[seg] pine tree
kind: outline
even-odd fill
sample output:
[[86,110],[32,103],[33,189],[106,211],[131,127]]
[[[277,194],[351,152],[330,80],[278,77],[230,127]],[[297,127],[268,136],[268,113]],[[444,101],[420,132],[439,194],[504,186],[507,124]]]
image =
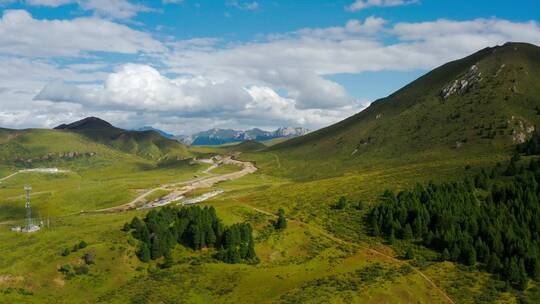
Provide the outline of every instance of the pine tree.
[[459,258],[461,254],[461,251],[459,247],[455,244],[454,244],[450,253],[451,259],[453,261],[458,261]]
[[525,272],[521,272],[519,275],[518,282],[517,280],[516,287],[517,289],[522,291],[526,289],[528,285],[529,279],[526,273]]
[[163,242],[156,234],[152,239],[151,245],[150,248],[151,254],[151,258],[154,260],[160,258],[163,254]]
[[501,268],[502,266],[500,260],[497,255],[496,253],[491,253],[493,254],[490,254],[486,267],[487,271],[493,273],[494,273],[498,272]]
[[172,256],[168,250],[164,255],[164,262],[165,263],[161,264],[161,268],[168,268],[172,267],[172,266],[174,262]]
[[143,227],[139,229],[139,234],[138,232],[139,238],[140,240],[147,243],[150,243],[150,233],[148,230],[148,229],[144,223],[142,226]]
[[208,230],[208,233],[206,239],[207,242],[209,247],[214,247],[216,243],[217,239],[216,235],[215,234],[214,230],[211,226]]
[[395,243],[395,235],[393,230],[392,230],[388,239],[389,244],[392,245]]
[[447,261],[451,259],[450,253],[447,248],[445,248],[442,253],[441,258],[443,261]]
[[197,250],[201,248],[201,233],[199,225],[195,224],[190,226],[190,235],[192,247],[193,249]]
[[519,275],[518,284],[517,284],[519,289],[522,290],[524,290],[527,286],[528,281],[528,277],[525,266],[524,259],[522,258],[521,257],[518,261]]
[[248,251],[245,259],[252,260],[256,258],[255,247],[254,242],[252,237],[251,237],[248,244]]
[[128,223],[125,223],[122,229],[122,231],[126,232],[130,231],[131,227],[132,226]]
[[342,210],[346,208],[347,206],[347,199],[343,196],[341,196],[338,200],[334,206],[334,209]]
[[373,235],[377,237],[378,236],[380,235],[380,230],[378,222],[377,223],[378,216],[371,216],[369,222],[370,220],[371,226],[371,230]]
[[151,257],[150,250],[147,242],[142,242],[140,246],[140,248],[137,254],[139,258],[142,262],[147,262],[149,261]]
[[403,239],[407,240],[411,240],[413,238],[413,234],[411,226],[408,224],[407,223],[403,231]]
[[239,255],[241,259],[246,259],[247,257],[248,251],[249,249],[247,244],[245,243],[241,243],[239,247]]
[[505,269],[507,277],[506,277],[508,281],[510,281],[513,285],[517,284],[520,279],[521,275],[520,271],[519,266],[515,257],[512,257],[509,262],[507,267],[506,263],[507,264],[505,261]]
[[405,258],[411,260],[409,259],[414,259],[415,257],[414,252],[411,247],[407,248],[405,255]]
[[141,227],[142,226],[142,222],[141,221],[138,217],[134,217],[132,220],[130,225],[132,229],[137,229]]
[[527,272],[529,276],[530,277],[534,279],[538,279],[540,275],[540,263],[537,257],[529,257],[528,259],[527,257],[525,264]]
[[475,264],[476,262],[476,252],[475,250],[471,245],[467,246],[463,252],[464,258],[463,256],[464,261],[463,261],[465,265],[471,266]]
[[241,259],[239,252],[236,247],[232,247],[230,248],[229,249],[229,262],[233,264],[238,263],[240,263]]
[[287,221],[285,217],[285,213],[283,209],[279,209],[278,214],[278,219],[276,223],[275,224],[275,229],[281,230],[286,229],[287,225]]

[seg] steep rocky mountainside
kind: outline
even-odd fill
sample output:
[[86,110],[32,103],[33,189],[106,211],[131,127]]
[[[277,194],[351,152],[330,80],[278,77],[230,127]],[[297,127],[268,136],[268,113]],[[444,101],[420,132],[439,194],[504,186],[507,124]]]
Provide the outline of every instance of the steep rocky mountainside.
[[509,151],[513,145],[522,142],[532,134],[540,120],[540,48],[531,44],[517,43],[508,43],[502,46],[484,49],[470,56],[444,65],[430,72],[386,98],[375,101],[363,111],[339,123],[301,137],[296,138],[269,148],[272,152],[287,155],[296,162],[309,163],[315,171],[318,166],[340,166],[344,169],[364,164],[368,160],[381,161],[391,159],[398,161],[410,161],[421,158],[444,159],[450,157],[469,156]]

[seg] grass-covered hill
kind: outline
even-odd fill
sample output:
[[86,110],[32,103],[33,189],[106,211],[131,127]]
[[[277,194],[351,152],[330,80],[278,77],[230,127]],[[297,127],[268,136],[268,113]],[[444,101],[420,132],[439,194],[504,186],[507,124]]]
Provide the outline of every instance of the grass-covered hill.
[[54,130],[42,129],[32,129],[20,130],[0,129],[0,162],[5,165],[10,166],[21,166],[25,167],[40,166],[50,163],[64,161],[72,161],[81,159],[112,158],[116,154],[124,154],[102,144],[89,139],[81,134]]
[[231,152],[253,152],[262,150],[267,147],[262,143],[258,141],[254,140],[247,140],[235,145],[227,146],[224,150]]
[[376,101],[363,111],[339,123],[301,137],[292,139],[268,148],[268,152],[275,153],[286,162],[281,170],[305,171],[307,177],[321,177],[360,169],[370,165],[444,160],[454,158],[492,157],[500,153],[507,153],[514,144],[524,141],[532,133],[540,118],[540,48],[534,45],[522,43],[508,43],[502,46],[487,48],[465,58],[441,66],[387,97]]
[[[0,188],[2,195],[0,202],[0,223],[4,220],[17,220],[24,217],[24,209],[20,203],[21,184],[32,184],[35,194],[35,211],[52,216],[58,216],[83,210],[92,210],[110,207],[126,203],[140,195],[139,190],[157,186],[162,183],[186,176],[190,178],[204,166],[184,160],[192,155],[185,146],[173,140],[169,140],[153,131],[127,131],[117,128],[102,120],[95,118],[90,118],[72,124],[59,126],[55,129],[28,129],[22,130],[0,129]],[[68,171],[55,174],[25,173],[13,174],[22,169],[33,168],[48,168],[54,167]]]
[[233,154],[254,153],[263,151],[267,146],[259,141],[253,140],[248,140],[238,143],[231,143],[220,145],[196,146],[191,146],[189,151],[202,158],[209,157],[218,154]]
[[191,156],[186,147],[177,141],[166,138],[154,131],[130,131],[114,127],[109,123],[96,117],[91,117],[69,124],[63,124],[51,130],[43,129],[12,130],[0,129],[0,156],[5,160],[23,160],[27,163],[37,160],[47,160],[55,156],[73,158],[82,155],[94,155],[100,153],[114,153],[114,151],[122,152],[153,160],[168,159],[183,159]]
[[175,158],[181,159],[190,156],[186,146],[175,140],[167,138],[155,131],[130,131],[114,127],[109,123],[98,118],[90,117],[70,124],[64,124],[54,128],[62,132],[72,132],[80,134],[93,140],[127,153],[135,154],[148,159]]

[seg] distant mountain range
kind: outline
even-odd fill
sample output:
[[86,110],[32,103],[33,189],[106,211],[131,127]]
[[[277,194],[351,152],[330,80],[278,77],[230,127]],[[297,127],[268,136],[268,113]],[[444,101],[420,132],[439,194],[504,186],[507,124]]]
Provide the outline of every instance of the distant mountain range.
[[177,136],[176,138],[183,143],[189,145],[218,145],[245,141],[250,140],[262,141],[277,138],[289,138],[301,136],[311,132],[307,129],[299,127],[294,128],[292,127],[283,127],[273,131],[267,131],[256,128],[244,131],[240,131],[231,129],[218,129],[214,128],[207,131],[200,132],[189,136]]
[[181,135],[177,136],[156,128],[150,126],[146,126],[130,130],[126,130],[120,129],[101,119],[94,117],[90,117],[68,124],[62,124],[53,129],[61,130],[92,132],[101,135],[111,133],[109,132],[102,133],[105,130],[111,130],[116,134],[139,134],[140,137],[143,134],[152,134],[159,135],[166,139],[178,141],[186,145],[217,145],[255,140],[256,141],[262,141],[277,138],[291,138],[300,136],[310,133],[308,129],[298,127],[294,128],[290,127],[283,127],[279,128],[274,131],[267,131],[256,128],[244,131],[240,131],[231,129],[216,129],[216,128],[186,136]]

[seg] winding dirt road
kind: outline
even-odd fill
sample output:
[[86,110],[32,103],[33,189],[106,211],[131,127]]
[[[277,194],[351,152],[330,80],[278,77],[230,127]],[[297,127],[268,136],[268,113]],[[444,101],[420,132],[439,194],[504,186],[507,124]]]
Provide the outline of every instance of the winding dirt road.
[[[251,174],[257,171],[257,169],[254,164],[233,159],[232,157],[228,156],[222,158],[219,164],[214,164],[214,165],[202,172],[213,176],[202,177],[183,182],[171,184],[164,184],[149,190],[139,196],[130,202],[119,206],[103,209],[91,211],[83,211],[80,213],[110,213],[127,211],[136,209],[138,204],[144,201],[147,196],[156,191],[161,190],[172,190],[171,192],[162,198],[162,200],[172,202],[177,200],[185,194],[201,188],[207,188],[221,182],[238,179],[246,175]],[[230,164],[238,166],[242,168],[240,171],[219,175],[214,175],[210,171],[218,167],[221,164]],[[178,186],[182,186],[179,189]]]
[[20,172],[16,172],[12,174],[2,178],[0,178],[0,182],[8,179],[18,174]]

